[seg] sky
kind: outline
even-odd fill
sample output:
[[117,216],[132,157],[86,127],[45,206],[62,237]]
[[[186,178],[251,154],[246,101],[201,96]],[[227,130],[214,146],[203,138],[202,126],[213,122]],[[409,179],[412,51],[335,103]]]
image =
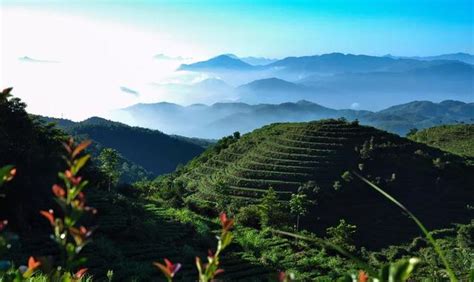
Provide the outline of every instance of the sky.
[[[31,112],[77,119],[139,102],[148,102],[167,99],[166,93],[152,94],[150,83],[182,82],[187,83],[206,78],[188,75],[177,77],[173,70],[180,64],[191,60],[153,60],[153,56],[160,53],[168,56],[190,58],[194,61],[225,53],[232,53],[242,56],[261,56],[276,58],[337,52],[376,55],[424,56],[458,52],[474,53],[474,0],[386,0],[236,1],[205,0],[199,1],[72,1],[21,1],[1,0],[0,20],[1,60],[0,87],[14,86],[14,94],[27,102]],[[18,60],[26,56],[34,60]],[[83,112],[87,104],[89,113]]]

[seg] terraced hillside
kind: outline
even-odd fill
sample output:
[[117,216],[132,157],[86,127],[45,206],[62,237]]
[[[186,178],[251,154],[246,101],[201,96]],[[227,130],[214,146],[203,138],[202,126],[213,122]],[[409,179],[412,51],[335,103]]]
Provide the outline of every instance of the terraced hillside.
[[410,139],[419,142],[424,143],[437,148],[465,157],[474,158],[474,124],[457,124],[453,125],[445,125],[428,128],[417,132],[409,136]]
[[[412,226],[408,219],[376,193],[359,181],[353,180],[348,183],[340,178],[344,172],[356,169],[405,203],[431,227],[439,227],[471,217],[465,215],[471,212],[465,207],[474,201],[472,182],[473,170],[464,164],[462,159],[447,153],[371,127],[361,126],[356,122],[350,123],[340,120],[325,120],[321,122],[272,124],[245,135],[225,148],[213,153],[209,152],[191,162],[175,180],[184,183],[191,193],[187,200],[194,205],[211,207],[224,198],[229,203],[239,206],[258,203],[270,186],[274,189],[283,203],[288,201],[292,193],[296,193],[299,187],[311,181],[321,188],[316,196],[317,204],[312,206],[309,214],[303,221],[303,227],[318,232],[334,225],[342,218],[358,226],[359,230],[370,230],[370,232],[358,232],[358,242],[381,246],[410,238],[417,234],[416,227],[399,230],[398,226]],[[384,242],[374,241],[370,237],[378,232],[384,232]]]

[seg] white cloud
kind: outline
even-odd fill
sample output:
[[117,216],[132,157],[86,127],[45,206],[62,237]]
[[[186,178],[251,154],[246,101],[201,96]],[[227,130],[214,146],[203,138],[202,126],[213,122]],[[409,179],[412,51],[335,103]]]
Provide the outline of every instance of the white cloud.
[[[19,97],[27,103],[29,112],[52,116],[62,116],[76,120],[84,119],[92,115],[100,115],[109,110],[126,106],[143,100],[149,102],[162,100],[166,97],[154,89],[149,83],[166,81],[181,62],[175,61],[154,60],[153,57],[159,50],[175,56],[190,56],[191,46],[169,41],[165,33],[144,31],[125,25],[70,15],[62,15],[54,13],[14,7],[2,7],[1,16],[1,60],[0,87],[14,87],[14,95]],[[49,61],[59,62],[54,64],[30,64],[18,59],[26,56],[32,58],[45,58]],[[140,96],[124,95],[119,87],[124,86],[140,90]]]
[[360,104],[356,102],[355,102],[351,104],[350,107],[352,109],[359,109],[360,108]]

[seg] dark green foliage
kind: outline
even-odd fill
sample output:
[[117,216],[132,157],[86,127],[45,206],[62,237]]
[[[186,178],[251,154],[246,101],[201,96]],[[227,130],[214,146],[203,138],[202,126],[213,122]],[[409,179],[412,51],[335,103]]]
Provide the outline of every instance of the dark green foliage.
[[119,165],[119,156],[118,152],[111,148],[107,148],[102,150],[99,156],[99,160],[100,164],[99,168],[106,177],[108,181],[108,190],[110,191],[111,187],[117,185],[121,174],[121,171]]
[[[63,125],[66,132],[74,136],[81,136],[92,140],[98,143],[103,147],[113,148],[117,151],[126,159],[142,167],[156,175],[172,172],[179,164],[183,164],[187,162],[204,151],[202,147],[186,139],[173,137],[156,130],[152,130],[138,127],[131,127],[122,123],[114,122],[100,118],[94,117],[79,123],[70,124],[58,123],[58,125]],[[56,121],[53,119],[44,118],[50,121]]]
[[328,237],[328,241],[351,252],[355,252],[356,248],[354,244],[353,236],[356,231],[357,227],[348,223],[344,219],[340,219],[338,226],[330,227],[326,230]]
[[2,193],[7,197],[0,197],[0,218],[8,219],[13,230],[28,231],[41,220],[37,210],[46,208],[52,204],[52,200],[50,196],[51,186],[56,179],[57,173],[64,163],[61,157],[63,149],[61,143],[66,137],[62,132],[51,126],[46,125],[38,119],[30,117],[25,110],[26,105],[17,98],[9,97],[10,90],[6,89],[0,95],[0,164],[14,164],[17,169],[17,176]]
[[457,237],[456,239],[459,247],[464,249],[473,248],[474,246],[474,224],[472,223],[469,225],[464,225],[459,227]]
[[[377,252],[369,253],[368,255],[370,264],[382,266],[388,260],[394,261],[401,258],[414,257],[420,258],[421,262],[415,271],[413,279],[417,281],[423,278],[429,278],[436,281],[442,281],[447,280],[447,274],[441,261],[434,250],[425,239],[421,237],[417,237],[407,244],[403,244],[398,246],[392,246]],[[466,235],[471,237],[465,231],[472,232],[474,225],[474,220],[465,225],[458,225],[453,228],[438,230],[431,232],[436,241],[440,246],[454,270],[456,277],[462,281],[468,281],[469,271],[474,263],[473,250],[474,246],[472,242],[466,245],[464,240]]]
[[259,205],[261,212],[261,221],[264,226],[279,227],[283,226],[288,223],[289,216],[288,213],[288,209],[283,204],[279,202],[278,197],[275,191],[270,187],[262,198]]
[[243,226],[250,227],[258,229],[261,228],[262,224],[262,212],[260,207],[255,205],[248,205],[250,206],[243,207],[239,210],[236,216],[236,219],[237,223]]

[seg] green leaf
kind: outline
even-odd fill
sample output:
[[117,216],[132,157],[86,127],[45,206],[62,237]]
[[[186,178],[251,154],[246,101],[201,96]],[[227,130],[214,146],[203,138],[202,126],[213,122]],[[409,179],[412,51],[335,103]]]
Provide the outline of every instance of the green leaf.
[[12,165],[7,165],[0,168],[0,186],[4,184],[8,179],[10,175],[10,171],[15,167]]
[[74,164],[71,169],[73,174],[76,174],[87,162],[90,158],[90,155],[86,155],[80,158],[75,161],[74,160]]
[[221,238],[222,244],[222,249],[226,248],[231,242],[233,238],[233,236],[230,232],[226,232],[226,234],[225,232]]
[[415,268],[415,267],[420,261],[419,259],[415,258],[411,258],[409,259],[404,259],[390,265],[390,268],[389,281],[406,281]]
[[380,282],[385,282],[389,281],[390,269],[390,264],[386,264],[379,270],[379,274]]

